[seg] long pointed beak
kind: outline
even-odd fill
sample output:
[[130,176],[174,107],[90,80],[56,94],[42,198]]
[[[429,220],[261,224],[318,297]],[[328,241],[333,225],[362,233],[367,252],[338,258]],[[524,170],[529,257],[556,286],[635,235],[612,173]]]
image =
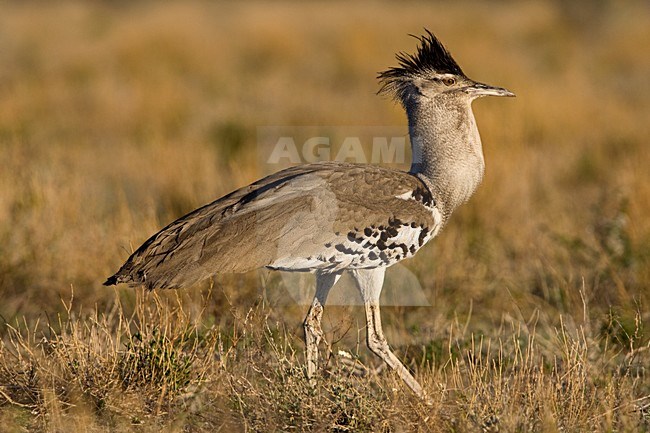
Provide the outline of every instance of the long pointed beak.
[[465,88],[466,93],[475,97],[490,96],[515,97],[516,95],[512,92],[504,88],[493,86],[488,85],[481,83],[475,82],[475,83]]

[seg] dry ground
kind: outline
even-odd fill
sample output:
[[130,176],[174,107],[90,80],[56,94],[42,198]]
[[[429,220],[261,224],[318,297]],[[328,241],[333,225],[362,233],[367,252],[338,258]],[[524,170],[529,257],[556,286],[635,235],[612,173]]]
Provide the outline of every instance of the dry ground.
[[[650,10],[645,2],[558,2],[328,3],[92,2],[3,2],[0,17],[0,364],[0,431],[39,431],[440,431],[633,432],[650,430],[650,350],[648,345],[650,266],[650,55]],[[300,323],[307,307],[289,303],[282,277],[267,273],[220,277],[212,283],[181,292],[148,294],[123,288],[107,289],[100,285],[144,239],[171,220],[263,175],[268,168],[260,163],[257,132],[262,125],[309,125],[322,134],[359,125],[407,127],[400,107],[376,95],[375,73],[394,63],[393,53],[416,46],[406,33],[420,33],[425,26],[441,37],[471,78],[511,88],[519,97],[476,101],[475,111],[485,146],[488,173],[477,195],[457,212],[441,235],[400,271],[415,277],[432,306],[384,308],[388,339],[435,399],[432,407],[418,401],[363,348],[363,313],[354,305],[326,309],[326,335],[333,354],[344,349],[351,357],[330,356],[315,389],[305,386]]]

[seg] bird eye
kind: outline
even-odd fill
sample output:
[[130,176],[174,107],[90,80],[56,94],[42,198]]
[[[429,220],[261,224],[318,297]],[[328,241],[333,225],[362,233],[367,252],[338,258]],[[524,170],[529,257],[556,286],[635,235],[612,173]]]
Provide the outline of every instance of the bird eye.
[[442,79],[443,83],[447,86],[450,86],[456,83],[456,80],[453,78],[447,77]]

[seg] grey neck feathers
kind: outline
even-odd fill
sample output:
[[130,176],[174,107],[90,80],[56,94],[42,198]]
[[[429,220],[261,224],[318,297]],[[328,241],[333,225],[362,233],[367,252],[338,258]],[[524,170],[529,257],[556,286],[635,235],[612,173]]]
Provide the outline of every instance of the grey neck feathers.
[[433,99],[412,100],[405,104],[409,123],[409,131],[412,147],[413,160],[410,171],[422,179],[430,188],[445,221],[457,206],[468,200],[480,183],[484,172],[484,161],[481,141],[471,106],[471,101],[467,98],[447,98],[441,96]]

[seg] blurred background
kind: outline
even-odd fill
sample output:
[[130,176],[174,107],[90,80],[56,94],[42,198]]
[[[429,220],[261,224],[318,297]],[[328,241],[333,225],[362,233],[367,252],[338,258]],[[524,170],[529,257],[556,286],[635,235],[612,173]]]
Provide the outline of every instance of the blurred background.
[[[425,340],[441,334],[449,320],[470,320],[472,329],[486,329],[513,317],[526,321],[536,315],[553,324],[563,315],[582,321],[584,301],[605,332],[631,332],[638,312],[647,324],[650,276],[650,116],[650,7],[646,1],[600,1],[588,2],[320,2],[3,2],[0,17],[0,316],[9,322],[24,316],[28,322],[65,310],[62,302],[74,295],[75,311],[106,310],[117,299],[134,303],[136,290],[101,286],[138,245],[167,223],[193,209],[259,178],[265,173],[257,154],[257,129],[263,126],[397,126],[407,133],[405,116],[398,104],[377,95],[376,73],[396,64],[394,53],[414,51],[417,41],[407,35],[430,29],[443,41],[470,78],[514,90],[517,99],[486,98],[473,104],[486,154],[486,178],[474,198],[458,210],[440,236],[404,266],[416,276],[432,307],[389,307],[386,331]],[[273,305],[268,294],[281,289],[278,276],[266,272],[216,278],[208,311],[222,322],[225,308],[247,308],[263,300],[299,335],[305,306]],[[181,292],[188,305],[198,304],[206,286]]]

